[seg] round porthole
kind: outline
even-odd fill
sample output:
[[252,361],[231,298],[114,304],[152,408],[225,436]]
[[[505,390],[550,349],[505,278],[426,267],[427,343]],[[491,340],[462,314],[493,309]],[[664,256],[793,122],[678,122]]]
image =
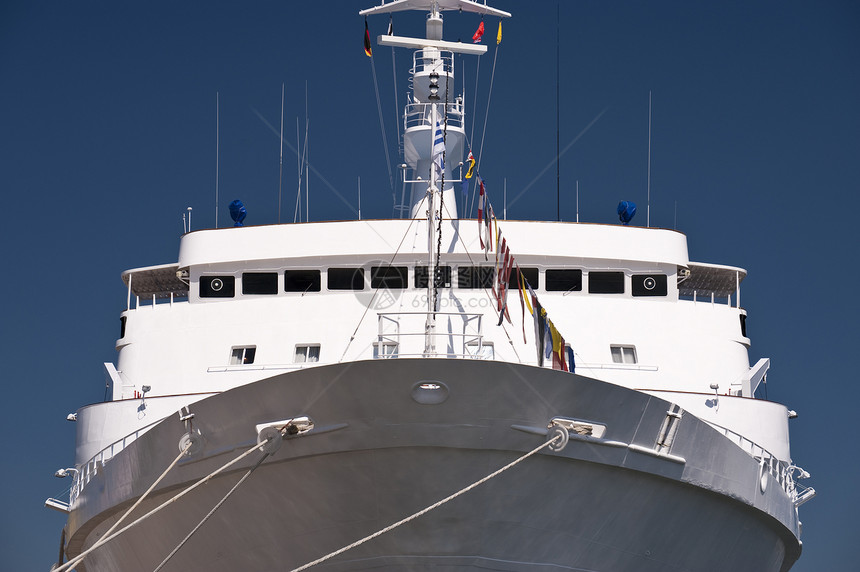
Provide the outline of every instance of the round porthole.
[[220,291],[223,287],[223,285],[224,285],[222,280],[218,278],[215,278],[211,280],[210,285],[211,290],[216,292]]
[[649,291],[654,289],[656,285],[656,281],[653,277],[649,276],[644,279],[643,284],[644,288]]

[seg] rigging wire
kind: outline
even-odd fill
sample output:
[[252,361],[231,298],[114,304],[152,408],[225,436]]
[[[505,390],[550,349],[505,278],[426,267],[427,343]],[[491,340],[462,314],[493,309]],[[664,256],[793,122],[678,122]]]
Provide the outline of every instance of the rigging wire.
[[[399,112],[399,106],[397,90],[397,75],[396,68],[395,47],[391,46],[392,58],[392,64],[393,82],[395,122],[397,137],[397,157],[401,157],[402,139],[400,128],[401,128]],[[393,202],[392,219],[395,216],[397,207],[396,193],[392,185],[392,194]],[[393,35],[393,15],[390,14],[389,31],[389,35]]]
[[481,144],[480,144],[477,162],[478,168],[481,164],[482,154],[486,131],[490,106],[491,97],[494,85],[494,78],[500,44],[497,43],[496,48],[494,51],[494,58],[489,89],[488,93],[486,110],[485,111],[485,118],[482,130]]
[[[371,308],[376,297],[382,287],[380,286],[374,289],[373,296],[366,306],[364,311],[347,343],[343,353],[337,363],[343,362],[345,356],[368,312]],[[392,265],[412,227],[412,225],[419,219],[415,218],[411,218],[408,226],[402,237],[400,242],[391,258],[389,259],[388,266]]]
[[391,192],[392,192],[393,204],[396,204],[396,196],[394,188],[390,154],[387,138],[384,126],[384,122],[378,85],[377,74],[376,74],[374,58],[371,55],[370,60],[376,100],[380,127],[384,149],[383,148],[386,161]]

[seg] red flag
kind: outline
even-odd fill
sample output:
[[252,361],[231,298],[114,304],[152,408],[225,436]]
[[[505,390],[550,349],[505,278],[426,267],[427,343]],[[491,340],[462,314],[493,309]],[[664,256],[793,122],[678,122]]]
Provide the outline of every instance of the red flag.
[[364,51],[368,57],[372,57],[372,49],[368,25],[366,20],[365,23],[364,49]]
[[484,33],[484,24],[483,20],[482,20],[479,25],[478,29],[476,31],[473,36],[473,43],[477,43],[481,42],[482,37]]
[[482,250],[485,249],[484,236],[484,227],[483,220],[485,199],[485,195],[483,181],[479,178],[479,192],[478,211],[479,233],[480,246]]
[[523,292],[523,284],[522,282],[523,278],[520,270],[518,264],[516,266],[517,287],[519,298],[521,302],[522,317],[523,331],[523,336],[524,344],[527,343],[526,335],[525,330],[525,308]]

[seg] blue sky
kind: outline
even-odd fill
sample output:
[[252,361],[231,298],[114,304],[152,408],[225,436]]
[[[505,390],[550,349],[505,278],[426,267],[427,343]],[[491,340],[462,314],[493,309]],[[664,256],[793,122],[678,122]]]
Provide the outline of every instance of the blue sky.
[[[185,208],[192,205],[194,228],[214,226],[216,91],[220,99],[220,226],[228,225],[227,203],[238,197],[248,206],[247,225],[278,222],[278,137],[266,124],[279,124],[281,82],[286,82],[286,139],[295,146],[296,117],[304,125],[307,84],[311,163],[325,179],[311,175],[311,220],[355,218],[357,178],[362,177],[362,218],[391,216],[392,202],[369,59],[362,52],[362,2],[298,3],[294,2],[200,3],[12,2],[0,4],[0,187],[6,214],[0,231],[6,251],[2,287],[3,432],[8,442],[0,521],[0,551],[9,570],[47,570],[56,557],[63,517],[41,506],[47,496],[63,496],[70,483],[51,476],[73,462],[74,427],[65,414],[103,398],[102,362],[112,360],[126,294],[119,277],[123,269],[175,261]],[[581,221],[614,223],[618,200],[634,200],[641,206],[634,224],[645,224],[649,90],[652,95],[651,225],[678,228],[688,235],[691,259],[746,267],[741,303],[749,310],[750,358],[771,357],[768,395],[800,413],[791,425],[793,459],[810,472],[819,497],[802,507],[804,553],[794,571],[855,570],[859,466],[856,443],[858,313],[855,215],[860,177],[860,7],[854,2],[564,1],[556,18],[557,2],[497,2],[515,16],[504,24],[480,170],[498,206],[506,180],[509,198],[535,182],[507,212],[510,219],[556,219],[555,167],[536,177],[555,157],[557,124],[562,148],[606,110],[560,160],[561,219],[576,219],[574,187],[579,180]],[[494,47],[492,42],[475,84],[475,57],[464,59],[468,111],[477,101],[475,148],[483,127]],[[393,155],[396,136],[391,49],[374,48],[386,133]],[[296,157],[285,147],[282,221],[292,220],[296,183]],[[445,39],[469,39],[479,21],[477,15],[447,15]],[[394,19],[397,34],[419,34],[423,16],[403,13]],[[398,103],[403,104],[410,54],[396,53]],[[556,122],[556,22],[561,35],[560,114]],[[370,18],[372,36],[385,32],[388,17]],[[489,19],[487,40],[495,36],[496,20]]]

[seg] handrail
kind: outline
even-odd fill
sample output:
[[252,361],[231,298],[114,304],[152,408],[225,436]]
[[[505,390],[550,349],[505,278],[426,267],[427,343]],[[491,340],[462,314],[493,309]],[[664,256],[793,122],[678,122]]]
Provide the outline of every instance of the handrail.
[[722,432],[727,437],[732,437],[737,439],[737,446],[753,458],[760,461],[763,465],[767,467],[768,471],[780,485],[787,494],[793,498],[796,497],[796,484],[792,475],[791,466],[788,462],[781,460],[759,444],[732,430],[710,421],[702,419],[709,425],[715,429]]
[[[404,116],[404,130],[417,127],[433,127],[433,117],[432,106],[435,104],[425,103],[411,103],[406,105]],[[464,124],[463,116],[464,112],[463,108],[460,102],[445,104],[446,109],[447,126],[450,128],[462,128]]]

